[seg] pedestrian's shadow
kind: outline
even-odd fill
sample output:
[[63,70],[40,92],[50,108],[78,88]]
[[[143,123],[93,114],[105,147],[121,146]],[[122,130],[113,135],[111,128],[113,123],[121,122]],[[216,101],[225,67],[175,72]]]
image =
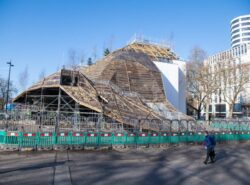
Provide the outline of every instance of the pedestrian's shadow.
[[215,161],[220,161],[228,157],[228,154],[225,150],[221,149],[216,151],[215,152]]

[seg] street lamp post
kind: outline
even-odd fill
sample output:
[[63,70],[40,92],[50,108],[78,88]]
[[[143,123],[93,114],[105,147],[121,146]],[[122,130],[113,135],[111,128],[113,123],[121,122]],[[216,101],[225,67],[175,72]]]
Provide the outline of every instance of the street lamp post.
[[7,112],[7,106],[9,99],[9,87],[10,81],[11,67],[15,67],[14,66],[11,62],[10,60],[9,62],[6,63],[9,65],[8,81],[7,88],[7,93],[6,106],[6,114]]

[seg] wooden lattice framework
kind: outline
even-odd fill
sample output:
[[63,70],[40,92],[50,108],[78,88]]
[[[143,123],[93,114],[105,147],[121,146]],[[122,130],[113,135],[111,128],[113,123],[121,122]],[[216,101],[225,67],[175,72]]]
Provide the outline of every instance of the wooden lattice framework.
[[[87,112],[96,114],[97,113],[112,119],[123,125],[131,127],[140,125],[140,129],[149,130],[160,130],[168,127],[167,121],[175,119],[182,120],[191,120],[193,119],[179,112],[166,100],[160,72],[152,61],[157,61],[162,60],[166,62],[170,60],[177,59],[176,55],[168,48],[154,45],[138,43],[134,43],[113,52],[92,66],[85,68],[80,67],[75,70],[69,70],[63,69],[45,78],[16,97],[13,101],[25,104],[36,104],[43,111],[51,110],[57,112],[59,116],[61,112],[68,111],[74,113],[83,114]],[[57,105],[52,108],[52,104]],[[133,124],[131,120],[136,120]],[[149,124],[147,120],[151,120]]]

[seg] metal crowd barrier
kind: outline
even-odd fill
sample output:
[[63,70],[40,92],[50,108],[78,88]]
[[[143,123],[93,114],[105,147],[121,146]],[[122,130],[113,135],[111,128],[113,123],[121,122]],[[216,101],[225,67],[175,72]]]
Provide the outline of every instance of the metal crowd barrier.
[[210,126],[213,128],[214,128],[222,130],[240,131],[248,131],[250,128],[250,121],[242,121],[226,120],[214,120],[212,121]]
[[[61,132],[57,133],[47,132],[30,132],[0,131],[0,144],[2,147],[5,146],[17,148],[52,148],[55,146],[65,146],[69,147],[74,146],[92,146],[96,147],[100,146],[127,145],[146,145],[165,144],[194,143],[203,143],[205,136],[205,132],[161,132],[145,133],[141,132],[133,133],[118,132],[113,133],[99,132]],[[218,142],[223,141],[221,142],[239,141],[250,140],[250,131],[223,131],[221,132],[214,132],[215,137]]]

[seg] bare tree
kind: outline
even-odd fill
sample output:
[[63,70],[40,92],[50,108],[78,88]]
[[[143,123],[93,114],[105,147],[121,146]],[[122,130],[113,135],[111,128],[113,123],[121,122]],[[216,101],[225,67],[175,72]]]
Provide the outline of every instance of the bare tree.
[[187,65],[187,97],[188,97],[187,101],[187,105],[197,111],[197,118],[200,119],[202,109],[205,104],[206,106],[206,119],[208,119],[208,111],[209,103],[212,93],[216,91],[219,87],[214,83],[216,78],[216,73],[211,73],[210,68],[203,63],[205,59],[207,56],[205,51],[201,48],[196,46],[191,50],[189,59],[190,61]]
[[82,50],[79,54],[79,61],[81,66],[85,65],[85,61],[86,63],[85,58],[85,52],[83,51]]
[[39,76],[39,80],[41,80],[45,78],[46,74],[46,72],[44,68],[40,73]]
[[25,90],[27,88],[29,77],[28,66],[26,66],[23,71],[20,72],[19,77],[19,83],[22,90]]
[[189,61],[190,61],[194,63],[198,63],[202,64],[207,57],[207,55],[206,51],[204,51],[201,47],[197,46],[196,46],[191,49],[189,57]]
[[92,50],[92,59],[93,63],[95,63],[97,59],[97,48],[95,45]]
[[249,68],[250,70],[249,64],[242,64],[240,59],[236,58],[236,59],[231,58],[227,60],[225,60],[217,65],[217,69],[219,74],[219,78],[221,94],[223,98],[223,101],[227,103],[229,108],[228,114],[227,116],[228,118],[232,118],[234,107],[234,106],[239,100],[241,93],[246,90],[245,89],[246,86],[249,82]]
[[205,116],[207,121],[209,118],[209,105],[211,101],[212,95],[212,94],[216,92],[220,87],[216,80],[219,74],[211,70],[210,66],[206,65],[204,65],[201,69],[202,74],[201,77],[200,82],[201,80],[201,89],[203,93],[204,100],[205,112],[206,115]]
[[167,37],[166,44],[167,44],[173,49],[175,47],[174,44],[174,32],[170,32],[168,36]]
[[0,79],[0,108],[2,111],[6,100],[6,99],[7,95],[6,97],[7,93],[7,81],[5,79],[1,78]]
[[107,47],[110,52],[112,52],[113,51],[113,47],[115,39],[115,35],[113,34],[112,34],[109,39],[108,46]]
[[[7,80],[4,79],[0,77],[0,107],[3,108],[5,103],[6,103],[7,93],[7,88],[8,84]],[[17,92],[17,90],[13,85],[12,81],[10,81],[9,88],[9,95],[10,99],[13,95],[13,94]]]
[[108,40],[104,42],[103,47],[103,56],[108,56],[106,55],[105,54],[105,50],[108,50],[109,52],[109,53],[113,51],[113,47],[115,46],[113,46],[115,38],[114,34],[112,34]]
[[69,58],[68,65],[66,65],[75,70],[76,69],[81,65],[81,66],[85,64],[86,60],[85,62],[85,55],[84,51],[78,51],[74,49],[70,49],[68,53]]
[[77,53],[75,49],[71,49],[68,51],[69,63],[68,61],[68,66],[73,69],[76,69],[78,65],[77,61],[78,63],[78,60]]

